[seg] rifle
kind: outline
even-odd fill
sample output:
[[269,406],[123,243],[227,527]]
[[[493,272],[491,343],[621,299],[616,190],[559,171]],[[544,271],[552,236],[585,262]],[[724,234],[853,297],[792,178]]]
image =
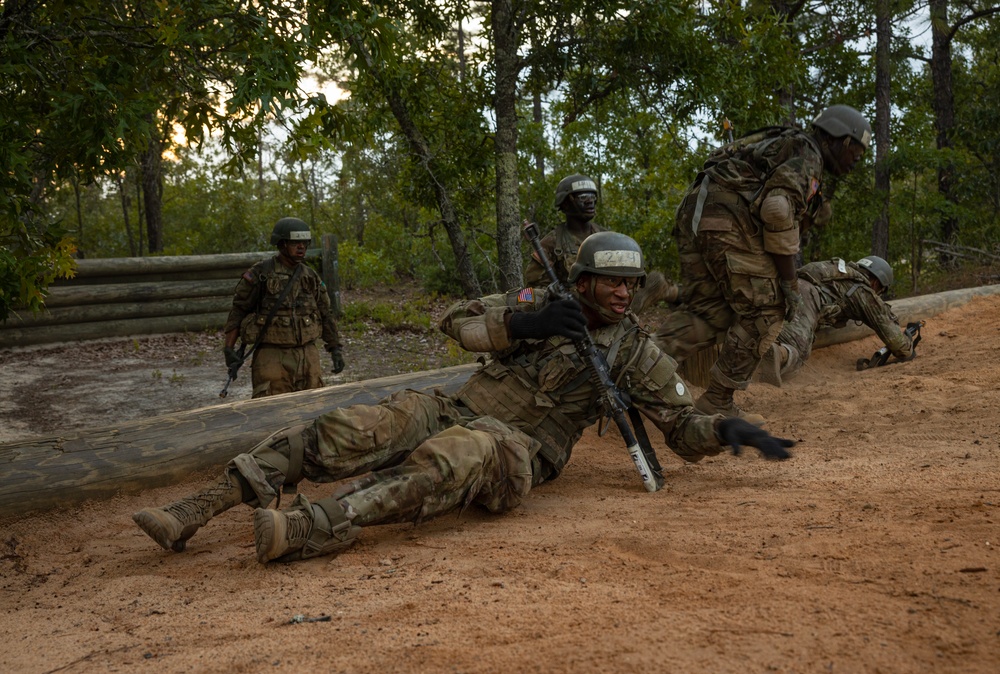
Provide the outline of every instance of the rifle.
[[[874,353],[871,358],[867,358],[857,359],[856,368],[859,371],[889,364],[888,360],[891,354],[890,350],[887,346],[883,346]],[[903,332],[911,341],[911,354],[909,358],[902,360],[893,361],[893,363],[909,361],[916,357],[916,347],[921,339],[921,328],[925,325],[925,321],[909,322]]]
[[240,368],[249,356],[249,354],[246,354],[247,346],[245,342],[242,342],[237,352],[240,359],[228,367],[228,377],[226,382],[219,395],[220,399],[227,397],[229,385],[236,379]]
[[[627,449],[638,471],[647,491],[654,492],[662,488],[664,484],[662,469],[646,435],[639,412],[632,407],[625,393],[619,391],[612,379],[610,369],[604,354],[597,349],[589,332],[585,332],[585,337],[574,341],[577,352],[588,368],[591,380],[600,395],[599,403],[604,415],[614,421],[626,443]],[[523,233],[534,249],[536,256],[551,281],[548,291],[559,299],[570,298],[571,294],[559,280],[541,245],[537,225],[526,220],[523,224]],[[635,430],[626,418],[626,410],[632,420]]]

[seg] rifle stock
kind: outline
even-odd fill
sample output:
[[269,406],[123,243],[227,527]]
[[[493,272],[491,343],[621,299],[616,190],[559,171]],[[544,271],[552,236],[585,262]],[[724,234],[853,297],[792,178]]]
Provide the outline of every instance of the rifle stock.
[[[647,491],[654,492],[662,488],[664,484],[662,469],[646,435],[637,411],[631,408],[630,403],[613,382],[606,358],[596,347],[590,334],[586,332],[584,338],[574,341],[577,352],[587,365],[591,380],[600,393],[600,403],[604,409],[604,413],[614,421],[626,444],[628,452],[633,461]],[[533,223],[526,221],[522,224],[524,236],[531,244],[540,263],[551,282],[549,290],[558,297],[567,298],[572,295],[559,280],[540,242],[538,227]],[[635,432],[626,417],[627,410],[636,425]],[[644,442],[639,441],[637,434],[642,436]]]

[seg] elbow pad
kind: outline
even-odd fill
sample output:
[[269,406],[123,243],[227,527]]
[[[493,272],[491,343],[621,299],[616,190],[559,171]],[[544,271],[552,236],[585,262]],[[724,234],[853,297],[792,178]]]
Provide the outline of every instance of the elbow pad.
[[772,194],[763,200],[760,207],[760,216],[769,231],[780,232],[795,228],[795,223],[792,206],[787,197],[781,194]]

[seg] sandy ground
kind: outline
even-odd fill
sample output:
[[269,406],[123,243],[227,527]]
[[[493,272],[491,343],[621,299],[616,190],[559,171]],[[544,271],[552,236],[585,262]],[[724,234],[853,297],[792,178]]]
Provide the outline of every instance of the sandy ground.
[[[355,547],[337,557],[263,566],[255,561],[250,508],[234,508],[199,531],[182,554],[163,552],[130,521],[131,512],[196,491],[207,475],[176,486],[28,518],[0,520],[0,672],[200,672],[320,671],[325,672],[997,672],[1000,663],[1000,423],[997,419],[1000,373],[1000,298],[981,298],[927,321],[916,361],[858,373],[853,364],[878,346],[874,338],[819,350],[799,378],[781,389],[756,384],[740,402],[768,418],[771,432],[799,440],[793,460],[772,464],[751,453],[685,465],[657,442],[668,476],[665,490],[646,494],[616,434],[586,434],[561,478],[532,492],[521,508],[502,517],[471,511],[422,524],[367,529]],[[180,397],[188,408],[198,406],[200,385],[209,398],[217,396],[219,367],[199,385],[193,370],[174,383],[162,365],[141,394],[126,388],[116,397],[107,381],[91,391],[73,380],[84,360],[68,349],[4,354],[0,416],[7,439],[52,431],[48,423],[89,426],[163,409],[142,396]],[[15,401],[24,391],[9,381],[48,371],[51,383],[29,409]],[[306,486],[306,495],[321,495],[328,487]],[[321,620],[292,624],[295,615]]]

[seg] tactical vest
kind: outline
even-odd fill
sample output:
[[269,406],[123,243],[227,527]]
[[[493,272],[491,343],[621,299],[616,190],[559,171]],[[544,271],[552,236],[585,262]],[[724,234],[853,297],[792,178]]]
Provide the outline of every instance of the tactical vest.
[[[538,454],[550,468],[546,480],[556,477],[569,459],[573,447],[586,427],[597,421],[596,391],[591,383],[589,370],[579,356],[573,343],[562,338],[550,338],[546,349],[519,349],[490,361],[459,390],[457,397],[477,415],[494,417],[521,430],[542,443]],[[603,329],[612,331],[606,354],[613,376],[620,378],[642,368],[630,363],[626,373],[616,371],[615,364],[624,344],[631,346],[638,336],[638,325],[630,315],[617,324]],[[560,407],[587,410],[586,417],[569,418]],[[635,372],[635,376],[642,377],[649,373]]]
[[754,231],[755,227],[751,216],[758,216],[763,187],[769,177],[766,158],[772,144],[799,135],[804,135],[815,145],[813,138],[798,128],[775,126],[765,128],[714,150],[707,158],[701,171],[689,190],[688,195],[681,207],[691,212],[691,226],[693,232],[714,230],[727,231],[731,230],[730,218],[739,221],[746,231]]
[[[317,273],[308,266],[304,266],[297,279],[273,317],[261,342],[262,345],[284,347],[304,346],[313,342],[322,335],[322,324],[316,297],[322,290],[322,283]],[[278,297],[289,282],[295,270],[284,267],[275,257],[260,263],[256,274],[257,310],[247,315],[241,323],[241,333],[244,343],[254,344],[272,308],[277,304]]]

